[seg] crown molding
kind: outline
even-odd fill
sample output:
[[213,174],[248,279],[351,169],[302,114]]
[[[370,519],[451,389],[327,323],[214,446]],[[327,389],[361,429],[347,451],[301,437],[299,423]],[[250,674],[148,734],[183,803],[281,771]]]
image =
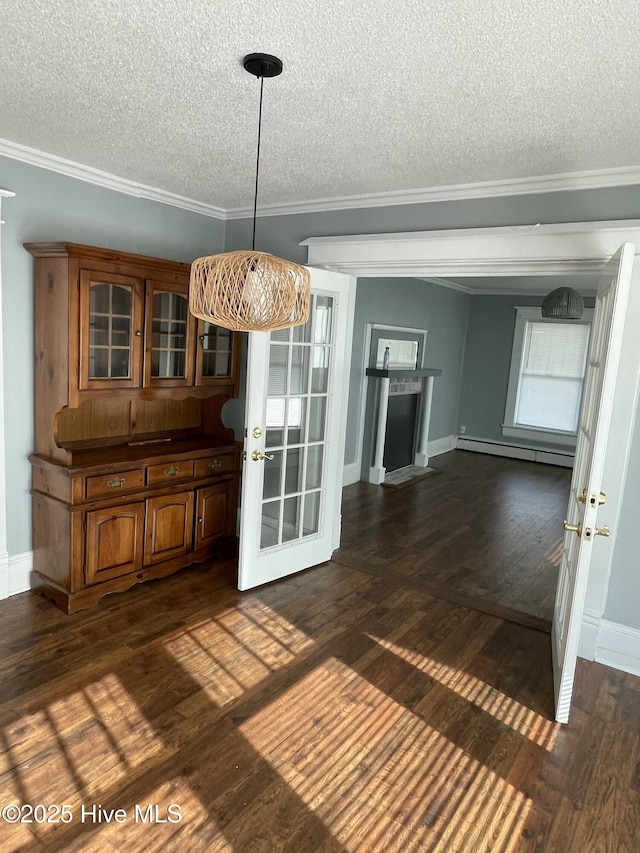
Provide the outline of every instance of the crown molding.
[[477,292],[472,286],[464,285],[458,282],[453,281],[432,276],[418,276],[417,280],[454,290],[462,292],[466,294],[473,294]]
[[[260,206],[258,217],[279,216],[340,210],[395,206],[418,205],[436,202],[490,198],[640,185],[640,166],[629,166],[531,177],[449,185],[429,188],[366,194]],[[152,187],[4,139],[0,139],[0,155],[133,196],[162,203],[221,220],[252,218],[254,207],[221,208]]]
[[108,189],[143,199],[158,202],[199,214],[222,220],[226,218],[225,211],[219,208],[105,172],[79,163],[0,138],[0,155],[77,179]]
[[[571,191],[640,185],[640,165],[542,176],[471,183],[402,191],[397,191],[312,200],[304,203],[289,203],[277,205],[261,205],[258,216],[274,216],[351,209],[422,204],[437,202]],[[227,219],[249,218],[254,214],[251,207],[227,209],[226,214]]]
[[[543,282],[533,285],[527,282],[524,286],[514,286],[511,279],[502,287],[500,283],[501,279],[497,278],[491,287],[475,285],[474,278],[470,277],[466,280],[470,282],[468,285],[446,279],[429,276],[416,276],[416,280],[434,284],[443,287],[454,290],[473,296],[512,296],[516,291],[519,296],[544,297],[549,291],[549,285]],[[578,289],[582,297],[592,297],[596,296],[596,289],[580,287]]]

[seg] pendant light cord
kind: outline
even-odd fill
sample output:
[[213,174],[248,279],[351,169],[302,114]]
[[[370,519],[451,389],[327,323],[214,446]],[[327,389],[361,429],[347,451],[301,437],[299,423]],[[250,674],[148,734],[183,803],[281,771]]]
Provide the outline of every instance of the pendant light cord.
[[252,251],[255,251],[255,242],[256,226],[257,208],[259,173],[260,151],[261,131],[262,111],[263,97],[264,77],[260,77],[260,94],[259,111],[258,134],[257,147],[256,168],[254,200],[253,223],[252,246]]

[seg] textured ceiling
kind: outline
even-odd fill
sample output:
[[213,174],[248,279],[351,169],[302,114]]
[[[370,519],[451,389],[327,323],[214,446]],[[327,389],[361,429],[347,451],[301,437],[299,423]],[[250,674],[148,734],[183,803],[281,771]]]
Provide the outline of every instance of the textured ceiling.
[[252,202],[259,82],[241,69],[242,56],[259,50],[281,56],[285,66],[282,76],[265,82],[260,204],[269,205],[640,165],[640,31],[637,0],[456,0],[441,2],[386,0],[224,0],[4,0],[0,6],[0,138],[230,211]]

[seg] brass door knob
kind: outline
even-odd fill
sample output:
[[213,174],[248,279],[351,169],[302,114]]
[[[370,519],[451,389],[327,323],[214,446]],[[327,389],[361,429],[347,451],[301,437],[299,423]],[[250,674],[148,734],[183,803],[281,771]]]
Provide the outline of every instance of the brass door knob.
[[579,538],[582,536],[582,525],[581,521],[576,524],[571,524],[566,520],[564,520],[563,525],[565,531],[570,532],[575,532]]
[[264,454],[257,450],[254,450],[251,455],[252,461],[260,461],[265,459],[270,460],[274,460],[274,455]]

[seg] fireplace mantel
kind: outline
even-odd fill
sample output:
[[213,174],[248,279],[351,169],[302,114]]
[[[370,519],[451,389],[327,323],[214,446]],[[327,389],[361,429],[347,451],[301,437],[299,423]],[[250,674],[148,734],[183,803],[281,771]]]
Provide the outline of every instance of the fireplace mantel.
[[369,471],[369,483],[380,484],[384,482],[386,470],[383,464],[384,448],[386,435],[390,381],[399,382],[422,378],[422,384],[417,446],[414,455],[414,464],[421,467],[428,467],[428,457],[427,446],[433,391],[433,379],[442,375],[442,369],[434,368],[392,368],[388,369],[366,368],[366,375],[371,378],[380,382],[380,392],[378,397],[377,427],[374,462]]
[[442,375],[442,369],[432,369],[428,368],[418,369],[413,369],[409,368],[403,369],[391,368],[389,369],[367,368],[365,373],[369,376],[383,378],[387,378],[391,380],[395,380],[412,379],[426,377],[436,377]]

